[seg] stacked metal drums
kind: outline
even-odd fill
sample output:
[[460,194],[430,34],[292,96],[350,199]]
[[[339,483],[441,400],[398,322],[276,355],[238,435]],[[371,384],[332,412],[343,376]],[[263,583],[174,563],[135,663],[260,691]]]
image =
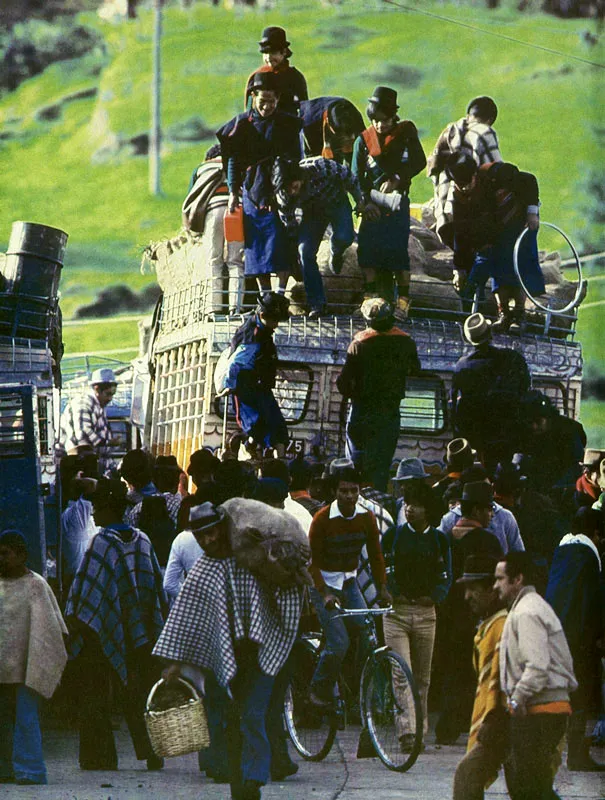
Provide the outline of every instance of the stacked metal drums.
[[0,263],[0,336],[7,336],[30,339],[48,339],[58,313],[58,289],[68,235],[59,229],[36,223],[18,221],[13,223],[5,260]]

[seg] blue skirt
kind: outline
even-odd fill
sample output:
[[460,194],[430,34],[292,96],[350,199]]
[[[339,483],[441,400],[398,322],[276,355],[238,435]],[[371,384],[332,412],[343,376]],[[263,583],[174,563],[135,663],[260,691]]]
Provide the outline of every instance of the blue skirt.
[[276,212],[266,209],[259,209],[251,201],[245,188],[243,194],[244,228],[245,244],[244,248],[245,260],[245,276],[253,276],[281,272],[290,272],[290,265],[288,255],[288,243],[286,231]]
[[[515,225],[510,228],[504,230],[495,244],[477,253],[469,278],[472,283],[483,286],[490,277],[492,280],[492,290],[497,292],[500,287],[519,287],[519,282],[514,271],[513,260],[514,245],[524,226]],[[519,251],[519,269],[525,285],[530,294],[534,296],[541,294],[545,291],[545,283],[539,263],[537,241],[537,231],[529,231],[524,235]]]
[[410,229],[409,206],[409,200],[408,196],[403,196],[400,211],[393,213],[387,212],[382,208],[380,219],[375,222],[363,219],[361,223],[358,235],[358,263],[361,268],[384,270],[390,272],[409,271],[410,267],[408,249],[408,241]]
[[289,440],[288,430],[284,418],[272,392],[268,390],[257,389],[241,392],[233,396],[237,421],[243,431],[257,443],[267,447],[275,447],[278,443],[286,444]]

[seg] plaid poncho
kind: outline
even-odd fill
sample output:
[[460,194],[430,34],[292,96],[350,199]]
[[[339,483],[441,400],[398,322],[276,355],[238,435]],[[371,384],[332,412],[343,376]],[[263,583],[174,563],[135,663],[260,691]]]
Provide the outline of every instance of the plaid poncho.
[[141,646],[155,643],[162,629],[167,603],[162,584],[162,576],[158,562],[148,537],[138,529],[130,529],[131,538],[126,542],[112,528],[105,528],[93,538],[76,574],[69,593],[65,611],[65,618],[69,628],[73,631],[70,641],[70,656],[75,657],[82,648],[83,638],[77,629],[86,626],[97,634],[103,651],[125,685],[128,679],[125,654]]
[[289,589],[277,589],[262,583],[246,569],[238,567],[234,558],[214,559],[204,555],[194,565],[171,611],[163,631],[153,651],[154,655],[173,661],[189,664],[213,672],[220,685],[227,686],[237,673],[235,645],[245,640],[259,644],[258,659],[260,669],[268,675],[275,676],[285,664],[297,634],[302,604],[302,589],[298,587]]
[[465,117],[445,127],[442,132],[428,161],[429,174],[434,182],[434,205],[433,209],[436,222],[436,231],[439,235],[441,229],[453,219],[453,193],[454,185],[445,172],[444,166],[446,158],[449,153],[460,151],[471,155],[479,166],[492,162],[502,161],[497,135],[493,128],[481,122],[468,122]]

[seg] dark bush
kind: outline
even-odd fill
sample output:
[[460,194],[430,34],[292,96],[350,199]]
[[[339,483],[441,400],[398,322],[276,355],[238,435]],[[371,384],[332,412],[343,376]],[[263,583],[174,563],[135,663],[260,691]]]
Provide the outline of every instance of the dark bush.
[[66,24],[51,24],[42,20],[33,20],[15,25],[11,33],[4,36],[0,46],[0,91],[13,91],[25,80],[43,71],[46,67],[55,62],[77,58],[97,48],[105,49],[104,39],[93,30],[82,25]]

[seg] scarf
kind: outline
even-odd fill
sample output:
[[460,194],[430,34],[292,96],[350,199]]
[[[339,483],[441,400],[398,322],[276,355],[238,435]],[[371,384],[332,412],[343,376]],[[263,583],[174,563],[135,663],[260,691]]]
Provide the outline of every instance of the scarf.
[[381,143],[379,135],[373,125],[363,131],[362,136],[368,150],[369,155],[375,158],[386,152],[393,143],[401,137],[409,138],[416,130],[414,124],[408,120],[404,120],[397,123],[392,132],[386,135]]
[[575,490],[588,496],[594,501],[598,500],[600,493],[600,488],[589,479],[587,474],[582,474],[576,482]]

